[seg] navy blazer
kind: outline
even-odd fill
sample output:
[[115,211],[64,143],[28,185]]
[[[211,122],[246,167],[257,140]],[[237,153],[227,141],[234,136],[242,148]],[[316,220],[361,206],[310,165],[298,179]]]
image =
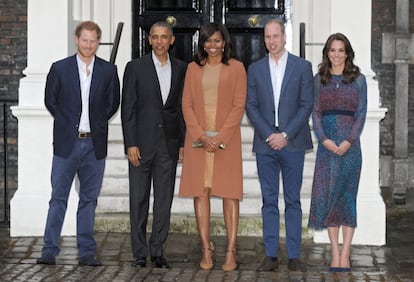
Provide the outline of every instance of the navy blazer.
[[185,132],[185,126],[182,114],[181,104],[185,73],[188,65],[182,61],[170,56],[171,68],[171,86],[169,94],[165,104],[163,104],[162,96],[155,66],[152,57],[152,51],[142,57],[131,61],[126,65],[123,81],[121,113],[125,150],[126,154],[128,147],[137,146],[139,147],[142,158],[150,158],[157,150],[159,143],[159,129],[161,126],[164,130],[168,151],[171,159],[175,161],[178,159],[179,147],[183,147]]
[[[299,151],[313,148],[308,121],[313,107],[314,86],[312,70],[310,62],[289,53],[287,63],[281,89],[278,112],[279,125],[279,130],[287,133],[289,140],[285,148],[290,151]],[[249,119],[255,130],[253,145],[253,151],[262,154],[272,154],[273,150],[265,141],[268,136],[275,131],[275,115],[274,98],[269,63],[269,56],[265,57],[254,63],[248,69],[248,90],[246,106],[246,112]]]
[[[82,106],[79,74],[76,55],[74,55],[53,63],[47,77],[45,91],[45,105],[54,118],[53,137],[53,142],[54,154],[64,158],[68,157],[77,138]],[[120,85],[116,66],[96,56],[95,59],[90,89],[89,102],[89,115],[92,138],[95,154],[97,159],[105,158],[107,154],[108,132],[108,121],[116,112],[119,106],[120,100]]]

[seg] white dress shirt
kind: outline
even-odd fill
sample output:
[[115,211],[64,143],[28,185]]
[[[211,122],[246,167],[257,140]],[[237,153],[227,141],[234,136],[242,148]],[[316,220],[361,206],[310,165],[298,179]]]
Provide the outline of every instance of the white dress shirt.
[[170,61],[168,53],[167,56],[167,60],[165,64],[163,66],[156,56],[153,50],[152,52],[152,56],[153,60],[156,70],[158,78],[160,88],[163,102],[164,105],[166,102],[170,91],[171,83],[171,63]]
[[81,94],[82,103],[81,116],[79,124],[79,129],[78,127],[79,132],[91,132],[90,126],[89,117],[89,99],[90,89],[95,57],[93,59],[90,65],[88,66],[80,59],[78,55],[76,55],[79,75]]
[[275,62],[269,55],[269,63],[271,78],[272,85],[274,97],[275,111],[275,126],[277,127],[279,126],[278,115],[278,110],[281,91],[282,84],[286,67],[287,62],[288,52],[285,50],[283,55],[279,58],[278,62]]

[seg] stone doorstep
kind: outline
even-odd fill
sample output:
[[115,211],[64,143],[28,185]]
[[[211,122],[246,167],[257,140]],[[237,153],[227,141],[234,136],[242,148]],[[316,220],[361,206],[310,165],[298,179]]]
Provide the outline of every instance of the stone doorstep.
[[[130,232],[130,228],[129,213],[101,213],[96,215],[95,224],[94,228],[96,232]],[[170,232],[172,233],[197,234],[196,220],[194,216],[181,214],[172,214],[170,222]],[[242,215],[239,220],[239,227],[238,234],[242,236],[262,236],[262,220],[261,215]],[[210,224],[211,236],[225,236],[226,234],[223,216],[218,214],[212,214]],[[313,236],[312,230],[307,228],[308,217],[305,214],[302,220],[302,235],[303,239],[311,239]],[[281,214],[280,231],[280,237],[285,239],[285,231],[284,216]],[[152,220],[152,215],[148,217],[147,232],[151,232]]]

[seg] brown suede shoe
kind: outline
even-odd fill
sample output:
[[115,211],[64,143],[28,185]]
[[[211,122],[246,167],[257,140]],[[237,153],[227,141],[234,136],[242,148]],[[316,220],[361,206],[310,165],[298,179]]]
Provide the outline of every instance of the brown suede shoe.
[[287,267],[289,271],[300,271],[305,272],[306,270],[306,266],[298,259],[289,259],[288,262],[288,267]]
[[271,271],[278,270],[278,266],[279,267],[277,256],[276,258],[268,257],[266,256],[263,260],[261,264],[256,270],[259,271]]

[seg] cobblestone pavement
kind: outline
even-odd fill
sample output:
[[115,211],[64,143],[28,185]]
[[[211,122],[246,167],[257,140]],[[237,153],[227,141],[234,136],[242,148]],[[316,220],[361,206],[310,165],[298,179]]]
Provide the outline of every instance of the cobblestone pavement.
[[[405,207],[397,208],[393,207],[387,214],[387,244],[383,246],[353,246],[351,258],[352,262],[352,273],[332,273],[328,272],[330,257],[329,245],[321,244],[316,244],[309,240],[303,241],[302,256],[302,261],[306,263],[307,272],[289,272],[286,267],[287,261],[284,243],[279,252],[281,264],[277,272],[255,272],[263,256],[263,248],[262,239],[258,237],[238,237],[237,255],[239,266],[237,270],[232,272],[225,272],[221,270],[224,257],[226,237],[212,237],[216,247],[216,261],[214,269],[210,271],[201,270],[198,266],[201,250],[197,235],[170,234],[165,246],[165,255],[171,266],[170,270],[152,268],[150,264],[141,269],[130,266],[132,261],[129,233],[97,233],[96,237],[99,248],[98,254],[104,265],[100,267],[92,267],[78,266],[76,242],[76,237],[63,237],[61,243],[61,252],[57,258],[57,266],[36,265],[36,259],[40,256],[43,243],[41,237],[32,237],[10,238],[7,225],[0,227],[0,281],[161,281],[345,281],[414,281],[414,209]],[[413,206],[414,202],[406,204]]]

